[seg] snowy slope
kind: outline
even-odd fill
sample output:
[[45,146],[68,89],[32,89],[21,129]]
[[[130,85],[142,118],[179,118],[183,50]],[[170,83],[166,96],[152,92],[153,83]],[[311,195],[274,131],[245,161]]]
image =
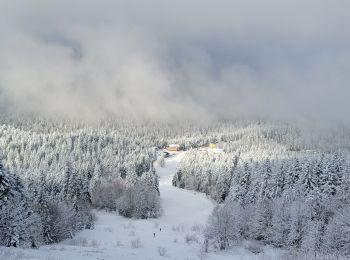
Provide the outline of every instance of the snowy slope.
[[[127,219],[116,215],[116,213],[96,212],[98,218],[94,230],[84,230],[73,239],[55,245],[43,246],[38,250],[26,249],[0,248],[0,259],[33,259],[56,260],[104,259],[125,260],[177,259],[187,260],[204,259],[200,253],[201,245],[201,233],[208,217],[214,206],[213,202],[206,198],[204,194],[176,188],[171,185],[172,178],[176,170],[177,163],[185,153],[180,153],[166,160],[165,168],[155,166],[160,179],[160,190],[164,212],[162,216],[158,219],[141,220]],[[260,259],[242,248],[238,248],[229,252],[219,253],[212,253],[206,256],[209,259]]]
[[159,219],[160,223],[171,225],[184,225],[187,227],[197,224],[204,225],[208,217],[214,206],[214,204],[203,194],[192,191],[179,189],[173,186],[172,185],[172,179],[175,172],[177,164],[184,154],[183,152],[166,161],[166,168],[155,167],[160,178],[159,180],[162,203],[164,211],[163,216]]

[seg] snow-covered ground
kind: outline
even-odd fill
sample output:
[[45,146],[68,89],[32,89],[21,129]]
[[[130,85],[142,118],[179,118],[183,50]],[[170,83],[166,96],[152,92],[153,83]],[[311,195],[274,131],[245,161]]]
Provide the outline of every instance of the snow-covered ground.
[[84,230],[73,239],[54,245],[44,246],[37,250],[29,249],[0,248],[0,259],[8,260],[13,259],[75,260],[85,259],[104,260],[136,260],[169,259],[193,260],[198,259],[248,259],[276,259],[275,251],[267,249],[264,255],[255,255],[241,247],[229,251],[212,253],[205,256],[201,253],[201,233],[209,215],[215,204],[203,194],[173,187],[171,183],[177,164],[185,153],[178,153],[167,159],[164,168],[155,166],[160,179],[160,191],[164,213],[159,219],[138,220],[122,218],[115,213],[97,212],[97,221],[93,230]]

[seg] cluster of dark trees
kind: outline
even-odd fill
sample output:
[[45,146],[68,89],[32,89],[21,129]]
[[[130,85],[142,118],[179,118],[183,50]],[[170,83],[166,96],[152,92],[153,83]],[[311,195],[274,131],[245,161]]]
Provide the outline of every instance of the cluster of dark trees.
[[142,176],[140,180],[138,180],[136,184],[130,187],[125,191],[124,195],[117,200],[117,208],[120,215],[127,217],[140,218],[142,219],[159,217],[161,213],[161,206],[160,202],[157,176],[152,172],[148,172]]
[[31,202],[26,195],[22,184],[18,177],[10,174],[0,163],[0,245],[17,247],[18,246],[36,246],[36,242],[41,233],[40,216],[36,214],[30,206]]

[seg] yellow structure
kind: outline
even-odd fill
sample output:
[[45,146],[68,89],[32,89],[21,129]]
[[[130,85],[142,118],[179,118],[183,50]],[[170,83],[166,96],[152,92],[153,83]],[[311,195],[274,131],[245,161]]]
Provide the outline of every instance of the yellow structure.
[[209,148],[213,148],[211,149],[217,148],[217,145],[214,143],[210,143],[209,146]]
[[168,151],[180,151],[180,145],[176,144],[170,144],[172,145],[168,145],[170,146],[166,148]]

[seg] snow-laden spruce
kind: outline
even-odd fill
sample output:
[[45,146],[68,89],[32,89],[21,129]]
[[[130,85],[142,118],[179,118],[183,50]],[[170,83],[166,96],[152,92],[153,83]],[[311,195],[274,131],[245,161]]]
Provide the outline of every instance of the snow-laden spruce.
[[[349,131],[345,129],[323,133],[310,131],[283,123],[255,121],[218,122],[205,126],[162,124],[104,123],[98,126],[92,126],[69,122],[58,123],[41,120],[28,121],[22,120],[2,120],[0,127],[0,148],[3,164],[0,191],[1,219],[1,245],[26,247],[55,242],[73,237],[79,230],[93,228],[94,222],[93,208],[113,210],[127,217],[139,218],[158,217],[161,213],[159,198],[158,180],[154,174],[153,163],[157,158],[157,152],[171,143],[177,143],[184,149],[189,150],[200,147],[207,147],[210,142],[221,146],[222,153],[195,150],[188,152],[181,163],[173,181],[176,186],[205,192],[217,201],[225,203],[214,211],[205,237],[208,248],[227,248],[246,239],[252,239],[275,246],[315,251],[329,251],[349,255],[348,211],[349,199],[348,177]],[[31,232],[29,227],[35,227],[36,232]]]
[[249,133],[223,145],[223,153],[216,153],[201,149],[188,152],[180,164],[173,181],[175,186],[205,192],[218,202],[225,201],[215,209],[209,219],[207,231],[205,235],[208,248],[226,249],[241,243],[245,240],[254,240],[277,247],[290,248],[320,254],[333,254],[350,255],[349,217],[345,213],[349,211],[350,199],[350,178],[349,149],[344,147],[349,142],[345,138],[341,150],[336,139],[332,149],[326,146],[311,150],[307,149],[300,149],[305,145],[299,145],[299,149],[292,149],[278,131],[267,134],[262,130]]

